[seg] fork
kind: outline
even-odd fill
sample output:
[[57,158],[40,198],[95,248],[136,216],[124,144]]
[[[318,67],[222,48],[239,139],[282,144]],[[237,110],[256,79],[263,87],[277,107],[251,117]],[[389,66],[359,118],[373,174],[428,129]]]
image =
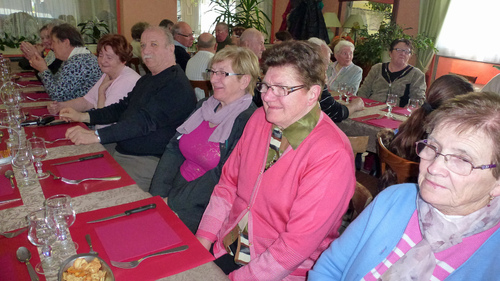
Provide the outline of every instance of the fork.
[[116,267],[125,269],[129,269],[137,267],[142,261],[146,259],[151,257],[156,256],[183,251],[189,248],[188,247],[187,245],[183,245],[178,247],[162,251],[148,255],[138,260],[129,262],[121,262],[111,261],[111,264]]
[[75,180],[69,179],[62,177],[61,180],[62,181],[69,184],[78,184],[84,181],[92,180],[96,180],[113,181],[120,180],[121,178],[121,176],[113,176],[115,177],[111,177],[93,178],[86,178],[79,180]]
[[24,232],[28,229],[28,227],[24,227],[20,229],[13,232],[4,232],[6,233],[0,232],[0,236],[1,235],[7,238],[12,238],[17,236]]
[[27,96],[26,95],[26,99],[33,101],[49,100],[52,100],[49,98],[34,98]]
[[58,141],[66,140],[70,140],[67,138],[60,138],[50,141],[46,141],[46,140],[43,142],[50,144],[52,144]]

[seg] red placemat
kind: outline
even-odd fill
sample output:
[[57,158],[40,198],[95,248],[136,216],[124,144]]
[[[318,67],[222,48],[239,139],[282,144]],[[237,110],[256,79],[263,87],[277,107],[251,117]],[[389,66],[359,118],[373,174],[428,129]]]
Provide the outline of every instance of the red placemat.
[[[40,258],[38,254],[37,247],[30,243],[27,237],[27,232],[23,232],[23,233],[13,238],[6,238],[0,235],[0,265],[0,279],[3,280],[31,280],[30,279],[26,264],[23,263],[17,260],[16,255],[17,249],[22,246],[26,247],[31,253],[32,258],[30,259],[30,263],[35,267],[40,262]],[[37,274],[40,281],[46,280],[44,276]]]
[[[100,152],[42,161],[44,171],[49,170],[56,175],[70,179],[80,179],[86,177],[98,177],[121,176],[121,179],[116,181],[86,181],[76,185],[64,183],[60,180],[55,180],[51,177],[39,181],[40,182],[45,198],[58,194],[67,194],[72,197],[76,197],[94,192],[103,191],[130,185],[136,183],[112,157],[106,150]],[[103,153],[105,157],[78,162],[54,166],[52,164],[73,160],[86,156],[94,155]]]
[[[61,138],[65,138],[66,130],[72,127],[76,126],[80,126],[88,130],[88,127],[83,123],[69,123],[57,125],[49,126],[29,126],[24,128],[27,138],[31,138],[34,132],[36,136],[44,138],[47,141],[53,141]],[[63,140],[52,143],[53,144],[46,143],[46,147],[49,148],[56,147],[64,145],[72,145],[73,143],[69,140]]]
[[43,85],[43,83],[37,80],[32,80],[34,81],[17,81],[18,84],[23,86],[30,87],[38,87]]
[[[116,279],[120,281],[137,280],[145,281],[150,280],[155,280],[182,272],[193,268],[214,260],[213,256],[199,243],[197,239],[164,202],[160,196],[146,199],[126,204],[79,214],[77,215],[75,224],[70,229],[72,239],[80,245],[78,252],[83,253],[90,251],[84,237],[86,233],[91,235],[94,250],[98,252],[100,257],[104,259],[111,267]],[[121,269],[111,265],[108,251],[103,244],[97,229],[121,219],[126,220],[141,216],[148,217],[151,213],[155,213],[160,216],[164,224],[168,226],[182,241],[174,246],[166,247],[159,245],[155,252],[182,245],[187,245],[190,247],[185,251],[153,257],[145,260],[138,267],[131,269]],[[121,213],[127,210],[143,206],[154,202],[158,208],[122,218],[91,224],[85,222]],[[125,250],[135,243],[156,243],[159,237],[151,239],[144,239],[130,240],[125,244],[118,245],[115,247],[121,247]],[[151,220],[156,224],[157,217]],[[148,226],[151,230],[155,227]],[[129,233],[123,233],[124,237]]]
[[379,118],[381,116],[378,114],[372,114],[374,115],[370,115],[361,117],[353,118],[352,120],[367,124],[372,125],[377,127],[394,129],[398,128],[402,121],[396,120],[389,118],[385,117]]
[[15,75],[17,75],[21,77],[35,77],[36,75],[34,71],[28,71],[30,72],[25,72],[15,73]]
[[23,107],[23,109],[24,113],[28,113],[28,114],[37,116],[50,115],[50,114],[46,106],[42,107],[27,107],[29,108]]
[[[365,108],[366,107],[371,107],[378,106],[383,104],[385,103],[381,102],[365,98],[361,97],[351,97],[350,96],[349,101],[351,101],[356,98],[361,98],[363,100]],[[340,96],[336,96],[335,99],[338,100],[340,99]]]
[[[12,170],[12,167],[9,163],[4,165],[0,166],[0,201],[15,199],[21,198],[20,192],[15,177],[14,180],[15,187],[14,189],[11,187],[10,180],[4,176],[7,170]],[[4,204],[0,204],[0,210],[11,208],[23,205],[23,200],[18,200],[13,202]]]

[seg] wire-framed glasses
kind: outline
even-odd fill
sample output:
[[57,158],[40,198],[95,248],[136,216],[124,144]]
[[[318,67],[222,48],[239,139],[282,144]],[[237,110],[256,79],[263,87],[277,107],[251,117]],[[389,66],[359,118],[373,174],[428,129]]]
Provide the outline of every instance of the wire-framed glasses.
[[304,88],[307,86],[303,85],[291,86],[273,85],[269,85],[263,82],[257,82],[256,85],[256,89],[262,94],[267,93],[270,88],[275,96],[287,96],[291,93]]
[[206,69],[206,73],[211,77],[215,75],[221,77],[219,76],[225,77],[239,75],[243,75],[245,74],[237,73],[231,73],[223,71],[217,71],[209,69]]
[[428,143],[427,139],[416,142],[416,152],[418,156],[422,159],[430,161],[435,159],[439,156],[443,156],[445,160],[445,164],[448,169],[453,172],[459,175],[466,176],[471,174],[472,170],[477,169],[481,169],[481,170],[494,168],[498,166],[495,164],[491,164],[475,166],[468,160],[460,156],[451,154],[444,154],[440,153],[436,147]]

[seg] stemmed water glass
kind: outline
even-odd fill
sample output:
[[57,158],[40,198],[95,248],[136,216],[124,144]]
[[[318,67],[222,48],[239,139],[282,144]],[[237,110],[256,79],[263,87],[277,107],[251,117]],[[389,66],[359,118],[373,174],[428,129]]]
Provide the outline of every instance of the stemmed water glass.
[[392,113],[392,107],[396,106],[397,104],[397,102],[398,96],[394,94],[388,94],[387,97],[386,103],[388,107],[388,112],[384,115],[387,117],[393,118],[394,116]]
[[33,137],[28,140],[28,141],[31,147],[32,154],[35,162],[36,162],[37,176],[38,179],[43,179],[48,178],[49,174],[45,172],[43,172],[42,165],[41,161],[45,159],[46,158],[48,153],[47,149],[45,145],[45,141],[42,137]]
[[340,94],[340,99],[342,99],[342,96],[345,96],[346,87],[347,87],[346,83],[339,83],[337,87],[337,90]]
[[355,87],[350,85],[347,85],[345,88],[345,90],[346,104],[349,104],[349,101],[351,97],[355,95],[354,90],[355,92]]
[[41,250],[43,255],[43,259],[35,267],[36,272],[40,274],[51,275],[57,273],[58,267],[58,263],[56,259],[52,256],[52,244],[56,242],[57,238],[53,229],[49,228],[46,222],[46,208],[41,208],[28,214],[27,218],[29,226],[28,238],[30,242],[34,245],[38,247],[42,247]]
[[13,146],[12,148],[14,152],[13,154],[12,165],[17,168],[21,169],[23,177],[19,184],[20,187],[27,187],[35,184],[35,181],[29,178],[29,174],[28,169],[33,163],[33,158],[30,147],[25,142],[17,146]]
[[55,195],[46,199],[45,203],[46,211],[46,222],[49,227],[55,231],[57,237],[60,242],[60,252],[64,255],[70,255],[73,249],[72,245],[74,244],[74,248],[77,249],[78,247],[77,243],[71,242],[68,238],[69,227],[75,222],[76,218],[76,214],[73,208],[71,198],[69,195],[59,194],[60,195]]
[[409,114],[411,117],[412,112],[416,110],[421,107],[421,99],[417,98],[411,98],[410,97],[409,102],[407,106],[407,110],[411,113]]

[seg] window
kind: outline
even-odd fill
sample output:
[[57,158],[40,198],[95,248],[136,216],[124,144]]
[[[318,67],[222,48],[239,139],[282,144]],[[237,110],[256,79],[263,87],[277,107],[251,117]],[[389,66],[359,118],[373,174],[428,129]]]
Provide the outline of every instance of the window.
[[500,63],[500,38],[497,34],[499,24],[498,19],[498,11],[500,11],[500,1],[496,0],[478,0],[474,1],[466,0],[453,0],[450,4],[448,11],[443,24],[442,29],[437,41],[438,55],[491,63]]

